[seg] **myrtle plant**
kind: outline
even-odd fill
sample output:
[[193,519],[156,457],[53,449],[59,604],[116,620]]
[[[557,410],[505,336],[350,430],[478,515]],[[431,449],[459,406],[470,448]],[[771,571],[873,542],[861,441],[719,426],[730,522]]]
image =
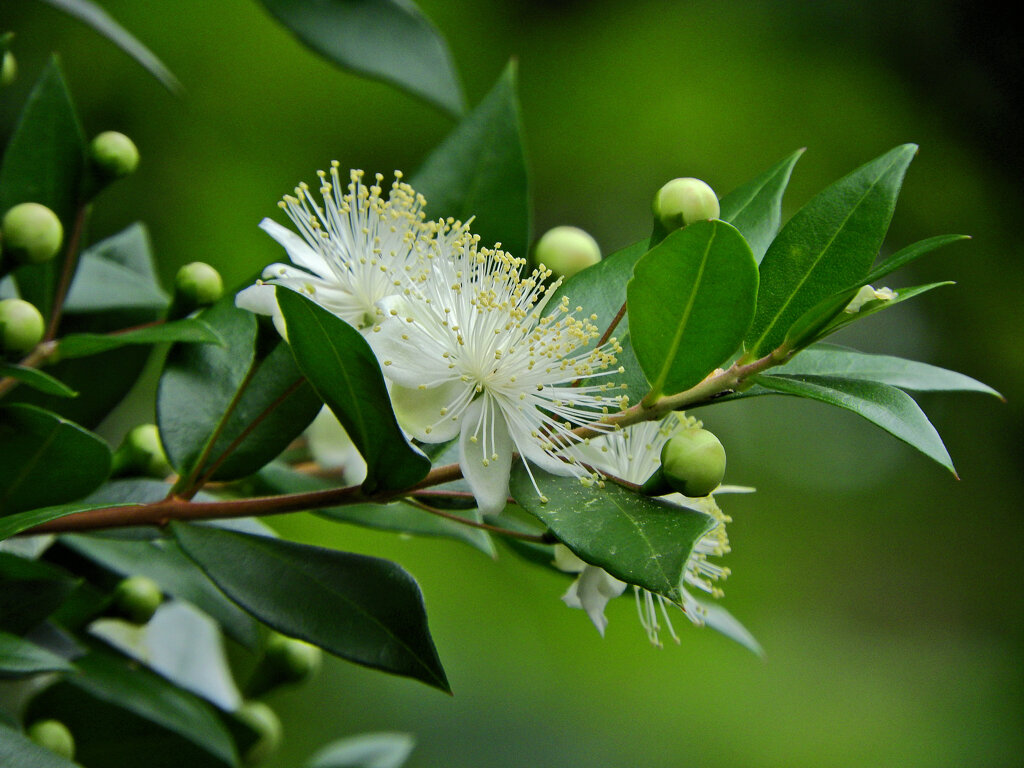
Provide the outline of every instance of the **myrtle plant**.
[[[718,403],[772,395],[806,398],[854,412],[955,473],[941,438],[907,391],[995,391],[966,376],[922,363],[829,344],[832,333],[947,283],[888,289],[889,274],[962,235],[931,236],[877,261],[915,145],[893,147],[816,194],[783,224],[783,197],[799,150],[721,198],[698,178],[674,178],[658,190],[625,190],[653,201],[650,233],[605,258],[589,233],[558,226],[530,245],[530,210],[513,64],[474,110],[468,110],[443,38],[410,1],[358,4],[263,0],[263,5],[302,42],[339,65],[400,87],[456,118],[456,126],[413,175],[366,173],[334,161],[279,201],[284,216],[259,225],[284,251],[256,280],[226,291],[215,267],[199,262],[181,267],[169,292],[161,285],[144,223],[94,243],[86,239],[86,221],[108,185],[133,172],[141,159],[131,138],[108,130],[87,141],[56,58],[39,74],[6,143],[0,173],[0,540],[0,764],[8,768],[250,765],[272,753],[282,727],[262,696],[314,674],[322,652],[449,692],[445,670],[429,630],[424,598],[411,574],[388,560],[285,540],[259,518],[308,510],[336,522],[459,541],[491,555],[502,554],[573,576],[562,598],[605,633],[607,602],[630,591],[640,614],[638,641],[686,643],[691,627],[707,626],[759,653],[758,641],[719,603],[730,550],[726,494],[752,491],[728,478],[725,447],[702,421]],[[402,764],[413,745],[406,735],[372,734],[335,741],[310,758],[307,767]],[[161,371],[150,411],[114,446],[93,432],[136,382],[147,362]],[[171,89],[177,81],[144,46],[90,1],[53,2],[126,49]],[[3,84],[17,77],[12,35],[0,39]],[[279,190],[267,189],[268,214]]]

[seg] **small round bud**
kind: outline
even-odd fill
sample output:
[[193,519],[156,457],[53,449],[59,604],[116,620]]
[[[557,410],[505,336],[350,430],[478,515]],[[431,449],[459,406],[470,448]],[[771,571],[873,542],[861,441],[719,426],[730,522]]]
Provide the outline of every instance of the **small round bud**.
[[109,178],[119,178],[129,175],[135,171],[138,165],[140,157],[138,149],[132,140],[124,134],[114,131],[107,131],[97,135],[91,142],[90,151],[91,158],[96,168]]
[[0,87],[5,87],[11,85],[15,80],[17,76],[17,65],[16,60],[12,52],[6,50],[0,59]]
[[30,351],[42,340],[44,333],[44,319],[36,307],[29,302],[16,298],[0,300],[0,350],[21,353]]
[[150,578],[143,576],[132,576],[121,581],[115,588],[112,599],[112,607],[119,616],[134,624],[145,625],[153,616],[163,600],[162,592],[159,586]]
[[132,474],[139,474],[163,479],[171,473],[172,469],[163,448],[157,426],[153,424],[143,424],[132,428],[127,434],[115,453],[114,462],[117,475]]
[[685,177],[671,180],[659,189],[653,200],[653,213],[667,231],[672,231],[701,220],[717,219],[720,214],[720,206],[716,194],[708,184],[696,178]]
[[249,726],[259,734],[258,738],[248,749],[243,756],[243,760],[246,765],[256,765],[265,761],[279,746],[282,736],[283,729],[280,721],[274,710],[264,703],[257,701],[248,701],[235,711],[236,717]]
[[571,226],[557,226],[547,231],[536,243],[534,254],[535,261],[551,269],[556,276],[570,277],[588,267],[598,263],[601,259],[600,247],[591,235],[579,228]]
[[662,475],[672,489],[688,497],[706,497],[716,489],[723,479],[726,465],[726,457],[724,447],[715,435],[705,429],[687,429],[671,438],[664,444],[661,454],[661,463]]
[[282,635],[272,635],[267,641],[265,653],[267,663],[273,664],[282,674],[286,682],[300,682],[309,678],[319,669],[322,658],[322,652],[318,647],[298,639],[286,637]]
[[210,265],[203,262],[192,262],[181,267],[175,276],[175,287],[177,292],[189,302],[197,306],[207,306],[218,300],[223,293],[223,284],[222,279],[218,271]]
[[26,734],[33,742],[68,760],[74,759],[75,745],[74,739],[68,728],[58,720],[49,719],[37,721],[28,728]]
[[59,252],[63,238],[63,227],[57,215],[44,205],[33,202],[26,202],[14,206],[5,213],[0,224],[2,231],[5,251],[23,261],[34,263],[47,262]]

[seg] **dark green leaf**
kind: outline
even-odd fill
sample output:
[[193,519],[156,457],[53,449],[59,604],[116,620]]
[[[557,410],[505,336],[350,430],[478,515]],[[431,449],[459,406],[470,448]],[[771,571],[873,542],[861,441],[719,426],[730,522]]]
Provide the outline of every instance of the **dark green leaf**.
[[367,464],[367,477],[362,486],[367,492],[404,489],[418,482],[429,471],[430,461],[407,442],[395,419],[386,387],[376,358],[359,332],[342,320],[296,292],[285,289],[277,289],[277,300],[285,319],[291,348],[299,367],[341,423]]
[[0,629],[20,635],[34,628],[55,611],[74,590],[78,583],[69,573],[49,564],[19,557],[0,551]]
[[218,333],[203,321],[193,318],[187,318],[176,321],[110,334],[77,333],[65,336],[59,341],[58,352],[63,359],[89,356],[128,345],[147,345],[170,342],[195,343],[209,343],[223,345],[223,341]]
[[0,361],[0,377],[9,377],[19,381],[41,392],[58,397],[75,397],[78,393],[66,385],[58,379],[40,370],[23,366]]
[[917,149],[915,145],[907,144],[896,148],[861,167],[818,194],[794,215],[771,244],[761,264],[761,278],[755,317],[746,338],[749,355],[758,358],[781,344],[791,326],[806,312],[823,300],[853,284],[862,283],[883,242],[896,202],[905,172]]
[[415,740],[410,734],[382,732],[361,734],[336,741],[321,749],[310,760],[304,768],[400,768],[405,762],[415,746]]
[[80,498],[99,486],[107,478],[111,465],[111,451],[103,440],[79,426],[44,410],[28,405],[0,406],[0,516],[31,509],[59,504]]
[[80,764],[68,761],[51,751],[36,744],[19,732],[6,726],[0,720],[0,764],[5,768],[74,768]]
[[[492,557],[497,556],[494,544],[487,532],[430,514],[404,501],[388,504],[357,504],[317,510],[317,514],[339,522],[345,522],[371,528],[419,535],[449,538],[464,542]],[[259,480],[277,493],[300,493],[327,489],[334,486],[329,481],[296,472],[283,465],[274,463],[267,466],[259,472]],[[479,512],[474,509],[461,512],[470,521],[480,523],[481,519]]]
[[226,594],[270,626],[284,634],[306,640],[344,658],[366,666],[417,679],[446,691],[450,690],[427,627],[422,595],[413,578],[396,564],[381,559],[199,526],[171,523],[172,530],[187,554],[195,560]]
[[651,395],[675,394],[691,387],[735,353],[753,317],[757,293],[758,273],[750,248],[736,229],[723,221],[696,222],[672,233],[637,262],[627,289],[632,343],[640,364],[652,385]]
[[891,299],[878,299],[865,302],[857,312],[841,312],[815,336],[813,340],[819,340],[853,323],[927,292],[936,288],[955,284],[950,281],[945,281],[919,286],[901,288],[896,291],[896,297]]
[[170,462],[182,477],[188,476],[202,459],[209,443],[216,439],[225,419],[230,416],[229,410],[253,365],[257,327],[254,314],[234,307],[233,298],[229,297],[202,312],[199,317],[215,329],[224,341],[224,346],[185,344],[175,345],[168,355],[159,385],[157,399],[157,414],[161,437]]
[[759,375],[754,379],[761,387],[781,393],[816,400],[854,412],[920,451],[956,475],[955,469],[939,435],[914,400],[908,395],[895,387],[872,381],[826,376]]
[[[0,172],[0,216],[14,205],[24,202],[36,202],[45,205],[55,212],[61,220],[66,239],[72,230],[85,163],[85,139],[59,65],[54,57],[36,83],[4,154]],[[35,305],[45,317],[49,316],[53,304],[60,262],[59,258],[45,263],[24,265],[13,273],[21,296]]]
[[164,85],[169,91],[180,94],[183,90],[179,81],[155,55],[100,7],[89,0],[42,0],[52,6],[61,10],[89,26],[116,45]]
[[452,217],[465,221],[474,216],[473,232],[480,235],[482,244],[489,247],[498,241],[512,256],[525,257],[530,239],[530,202],[519,105],[516,90],[516,64],[510,63],[496,84],[483,100],[428,157],[411,182],[416,191],[426,196],[426,213],[434,219]]
[[633,492],[607,481],[603,487],[583,485],[578,478],[556,476],[531,467],[538,489],[548,501],[543,501],[524,466],[519,462],[512,473],[510,487],[512,495],[521,506],[547,525],[560,541],[586,562],[599,566],[618,579],[661,595],[677,603],[682,601],[681,587],[685,566],[695,543],[714,526],[714,520],[705,514]]
[[235,766],[238,760],[234,745],[225,727],[210,706],[148,670],[105,651],[95,650],[75,661],[82,674],[71,676],[47,690],[33,701],[29,710],[31,717],[52,717],[65,723],[76,736],[76,755],[84,765],[108,768],[174,768],[218,765]]
[[102,503],[88,503],[84,500],[79,502],[36,509],[0,517],[0,541],[44,523],[71,515],[80,512],[105,508],[111,505]]
[[[67,314],[91,314],[115,311],[142,313],[141,318],[153,319],[168,307],[171,298],[160,288],[154,268],[152,252],[148,231],[142,223],[135,223],[122,231],[92,246],[83,252],[64,305]],[[118,328],[113,323],[111,329]]]
[[942,235],[926,239],[905,247],[877,266],[864,278],[861,284],[873,284],[920,257],[938,248],[951,243],[971,239],[967,235]]
[[67,660],[39,646],[20,637],[0,631],[0,679],[26,677],[45,672],[71,672],[74,668]]
[[720,199],[720,218],[736,227],[744,237],[750,246],[756,262],[760,263],[765,253],[778,232],[781,222],[783,196],[789,181],[793,168],[805,150],[801,148],[755,178]]
[[439,107],[455,117],[464,113],[464,97],[447,45],[438,31],[411,0],[261,0],[264,6],[305,45],[343,68],[395,85]]

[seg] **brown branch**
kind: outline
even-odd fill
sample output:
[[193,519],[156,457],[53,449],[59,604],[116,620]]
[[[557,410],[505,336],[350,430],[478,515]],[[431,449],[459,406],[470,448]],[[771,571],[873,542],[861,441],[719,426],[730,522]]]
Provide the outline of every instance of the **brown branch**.
[[49,341],[55,338],[58,331],[64,303],[77,265],[80,245],[89,208],[88,204],[83,203],[77,208],[71,234],[68,240],[61,273],[50,316],[49,323],[44,336],[44,341]]
[[624,302],[613,319],[610,324],[601,337],[597,345],[599,347],[606,343],[610,338],[612,333],[624,316],[628,305]]
[[428,513],[472,527],[505,536],[535,543],[548,544],[552,543],[546,536],[529,534],[501,527],[473,521],[454,514],[449,513],[410,498],[408,504]]

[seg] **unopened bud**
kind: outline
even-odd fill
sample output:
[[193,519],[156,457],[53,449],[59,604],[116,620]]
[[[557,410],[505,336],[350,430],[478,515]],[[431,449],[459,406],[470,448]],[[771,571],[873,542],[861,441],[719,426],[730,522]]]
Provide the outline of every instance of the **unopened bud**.
[[203,262],[192,262],[181,267],[175,276],[175,285],[176,291],[186,302],[195,306],[207,306],[217,301],[223,293],[223,281],[218,271],[210,265]]
[[42,340],[44,333],[44,319],[36,307],[28,301],[16,298],[0,300],[0,349],[5,352],[21,353],[30,351]]
[[264,762],[272,753],[276,751],[281,741],[283,729],[280,721],[274,710],[264,703],[257,701],[247,701],[234,712],[237,718],[257,732],[258,738],[248,749],[243,756],[244,764],[252,766]]
[[107,131],[97,135],[92,141],[90,147],[90,153],[94,166],[105,176],[112,179],[126,176],[134,172],[138,165],[140,157],[137,147],[129,137],[117,131]]
[[38,263],[49,261],[59,252],[63,238],[63,228],[59,218],[52,210],[41,204],[33,202],[26,202],[14,206],[5,213],[0,224],[2,232],[5,252],[25,262]]
[[321,663],[322,653],[318,647],[298,639],[286,637],[282,635],[273,635],[268,640],[265,651],[267,661],[276,665],[289,682],[300,682],[307,679],[317,671]]
[[114,454],[114,475],[142,475],[164,479],[171,473],[172,469],[163,448],[157,426],[153,424],[143,424],[135,427],[130,430]]
[[601,258],[600,247],[592,236],[582,229],[571,226],[557,226],[547,231],[536,243],[534,254],[535,261],[551,269],[556,276],[570,277],[586,268],[599,262]]
[[666,230],[671,231],[684,227],[697,221],[715,219],[720,216],[720,204],[714,191],[707,183],[695,178],[685,177],[671,180],[659,189],[654,198],[652,208],[655,216]]
[[16,60],[12,52],[6,50],[0,58],[0,87],[5,87],[11,85],[15,80],[17,76],[17,65]]
[[115,588],[112,598],[112,608],[117,615],[134,624],[145,625],[153,616],[163,600],[162,592],[159,586],[151,579],[145,576],[137,575],[122,580]]
[[31,741],[68,760],[73,760],[75,749],[75,741],[70,731],[62,722],[52,719],[35,721],[28,729],[26,734]]
[[669,439],[662,448],[661,457],[661,470],[663,478],[673,490],[689,497],[704,497],[713,492],[720,484],[724,476],[726,464],[726,456],[724,448],[716,436],[703,428],[685,429]]

